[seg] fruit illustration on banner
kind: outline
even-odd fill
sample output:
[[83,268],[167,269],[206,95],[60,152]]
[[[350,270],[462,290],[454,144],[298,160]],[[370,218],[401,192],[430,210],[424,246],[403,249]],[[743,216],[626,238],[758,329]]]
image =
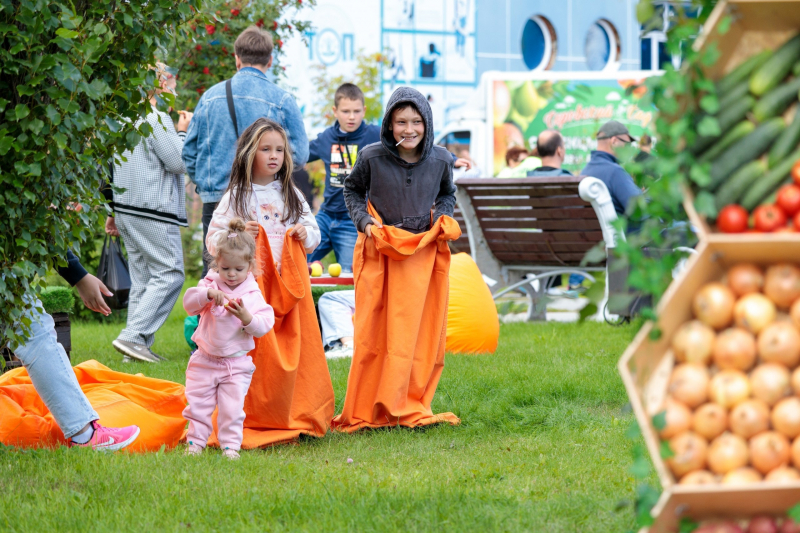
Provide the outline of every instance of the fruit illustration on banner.
[[333,277],[338,277],[341,275],[342,269],[341,265],[337,263],[332,263],[334,264],[329,265],[328,270],[329,275]]

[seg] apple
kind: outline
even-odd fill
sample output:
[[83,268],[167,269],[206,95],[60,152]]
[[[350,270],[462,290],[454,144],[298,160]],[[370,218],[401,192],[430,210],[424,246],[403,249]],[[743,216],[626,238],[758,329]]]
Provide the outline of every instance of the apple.
[[334,264],[329,265],[328,270],[329,275],[333,277],[339,277],[342,271],[342,269],[341,265],[337,263],[332,263]]
[[323,271],[322,265],[318,262],[314,262],[311,266],[311,276],[314,277],[319,277],[322,275]]

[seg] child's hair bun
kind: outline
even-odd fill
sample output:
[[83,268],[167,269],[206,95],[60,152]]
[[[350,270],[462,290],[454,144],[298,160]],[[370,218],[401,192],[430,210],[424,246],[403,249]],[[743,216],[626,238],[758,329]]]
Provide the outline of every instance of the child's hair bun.
[[244,221],[240,218],[233,218],[229,223],[228,227],[231,232],[241,232],[245,231],[246,226]]

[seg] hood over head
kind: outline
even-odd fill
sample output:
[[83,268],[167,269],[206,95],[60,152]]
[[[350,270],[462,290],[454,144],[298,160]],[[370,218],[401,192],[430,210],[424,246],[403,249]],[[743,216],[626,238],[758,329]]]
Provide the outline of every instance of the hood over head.
[[[401,166],[410,167],[420,164],[428,157],[432,150],[434,142],[433,120],[430,106],[426,98],[418,91],[409,87],[399,87],[392,94],[388,101],[381,128],[381,141],[383,145],[394,157]],[[392,113],[399,105],[405,103],[412,103],[416,108],[423,118],[425,129],[425,135],[421,145],[422,149],[419,160],[415,163],[410,163],[402,159],[396,146],[396,141],[391,131],[391,119]]]

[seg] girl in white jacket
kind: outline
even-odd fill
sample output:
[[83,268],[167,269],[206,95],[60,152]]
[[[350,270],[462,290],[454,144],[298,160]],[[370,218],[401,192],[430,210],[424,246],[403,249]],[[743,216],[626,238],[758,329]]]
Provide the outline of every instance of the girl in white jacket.
[[288,139],[282,127],[272,120],[262,118],[257,120],[243,132],[237,143],[237,150],[232,167],[229,186],[214,212],[205,243],[209,252],[213,257],[218,240],[232,218],[238,217],[246,220],[246,231],[257,238],[259,225],[266,231],[275,264],[280,268],[284,236],[288,230],[292,237],[303,242],[306,253],[310,253],[319,245],[321,238],[316,220],[302,194],[295,186],[292,179],[293,165]]

